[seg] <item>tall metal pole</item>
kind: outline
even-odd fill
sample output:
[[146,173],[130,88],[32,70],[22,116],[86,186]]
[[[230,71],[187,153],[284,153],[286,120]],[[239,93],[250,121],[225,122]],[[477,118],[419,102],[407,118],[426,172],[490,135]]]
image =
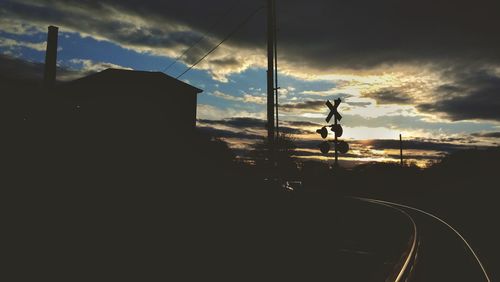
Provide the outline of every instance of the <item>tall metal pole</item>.
[[403,163],[403,149],[402,140],[402,136],[403,135],[399,134],[400,142],[400,164],[402,168],[404,164]]
[[275,95],[276,127],[276,134],[277,138],[276,139],[279,146],[279,139],[280,135],[279,126],[279,94],[278,73],[278,65],[277,44],[277,35],[278,37],[277,30],[278,32],[277,21],[276,2],[275,0],[273,4],[274,16],[274,69],[275,91]]
[[269,155],[272,164],[274,164],[274,150],[275,152],[274,143],[275,132],[274,119],[274,41],[275,37],[274,32],[274,0],[268,0],[268,4],[267,9],[268,10],[267,29],[268,68],[267,73],[267,123],[268,137],[267,135],[270,150]]

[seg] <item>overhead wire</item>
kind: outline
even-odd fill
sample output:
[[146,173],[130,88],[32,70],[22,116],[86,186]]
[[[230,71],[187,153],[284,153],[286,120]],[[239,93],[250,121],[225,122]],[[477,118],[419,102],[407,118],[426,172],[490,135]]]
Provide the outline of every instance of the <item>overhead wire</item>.
[[225,42],[229,39],[237,32],[248,22],[261,10],[266,7],[265,6],[261,6],[250,13],[246,18],[221,41],[202,57],[193,64],[183,72],[175,78],[177,78],[178,79],[195,67],[195,66],[207,57],[212,53]]
[[[188,53],[196,46],[209,36],[206,35],[208,34],[204,34],[196,41],[183,51],[184,52],[177,57],[176,57],[174,61],[172,62],[162,70],[162,72],[166,72]],[[223,14],[223,15],[216,20],[208,29],[210,31],[212,30],[221,23],[223,19],[224,19],[236,8],[237,4],[235,1],[234,5],[230,6]]]

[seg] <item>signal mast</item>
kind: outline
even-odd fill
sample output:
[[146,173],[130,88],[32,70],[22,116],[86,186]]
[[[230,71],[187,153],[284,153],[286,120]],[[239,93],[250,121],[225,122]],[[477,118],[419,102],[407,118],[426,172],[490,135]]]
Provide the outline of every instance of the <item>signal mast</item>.
[[[327,127],[330,127],[332,132],[334,132],[335,136],[333,143],[335,153],[334,157],[335,157],[334,167],[338,167],[338,154],[339,152],[343,154],[347,153],[349,150],[349,146],[347,142],[338,140],[343,134],[343,129],[339,122],[342,118],[342,117],[338,111],[338,108],[341,103],[341,99],[339,98],[335,100],[333,106],[329,100],[325,103],[330,110],[330,112],[325,120],[328,123],[330,123],[331,118],[334,117],[334,124],[324,126],[316,131],[316,132],[320,134],[323,139],[326,139],[328,136],[328,132]],[[331,148],[329,141],[324,141],[318,146],[323,154],[327,155]]]

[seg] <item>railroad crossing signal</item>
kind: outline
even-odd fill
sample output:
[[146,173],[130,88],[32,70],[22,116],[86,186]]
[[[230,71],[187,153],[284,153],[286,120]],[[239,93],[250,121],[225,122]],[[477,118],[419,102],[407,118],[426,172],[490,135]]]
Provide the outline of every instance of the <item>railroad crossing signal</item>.
[[[327,127],[330,127],[331,131],[335,133],[335,139],[333,140],[333,145],[335,152],[335,166],[338,166],[338,152],[345,154],[349,151],[349,146],[347,142],[338,140],[343,134],[343,130],[342,126],[338,122],[343,118],[338,111],[338,108],[341,103],[341,99],[339,98],[335,100],[333,105],[329,100],[325,103],[330,110],[330,112],[325,120],[328,124],[334,116],[334,124],[324,126],[316,131],[316,132],[320,134],[323,139],[326,139],[328,135]],[[320,150],[324,155],[328,154],[331,148],[330,142],[332,142],[327,140],[323,142],[318,146]]]
[[330,110],[330,112],[327,117],[326,120],[327,123],[329,123],[332,117],[335,116],[336,121],[340,121],[342,118],[342,116],[338,113],[337,109],[341,102],[341,99],[339,98],[335,100],[334,99],[334,104],[333,106],[329,100],[326,103],[326,104]]

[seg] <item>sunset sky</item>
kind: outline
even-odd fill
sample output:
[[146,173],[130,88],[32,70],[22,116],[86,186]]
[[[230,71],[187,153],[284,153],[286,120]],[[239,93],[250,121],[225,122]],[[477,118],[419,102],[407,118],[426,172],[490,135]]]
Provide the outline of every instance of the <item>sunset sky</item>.
[[[345,1],[315,0],[303,1],[277,0],[279,29],[278,36],[280,98],[280,118],[285,131],[294,135],[299,146],[298,157],[305,159],[324,159],[316,147],[322,140],[315,130],[322,126],[328,111],[324,101],[340,97],[343,101],[339,109],[343,116],[344,136],[353,149],[341,159],[346,163],[397,160],[399,133],[407,140],[407,157],[421,165],[440,157],[443,153],[470,146],[498,146],[500,131],[500,1]],[[195,0],[141,1],[124,0],[80,1],[0,0],[0,63],[22,71],[44,60],[47,25],[60,26],[58,59],[60,80],[68,80],[110,67],[163,72],[175,77],[200,58],[266,1]],[[266,94],[265,13],[262,9],[233,37],[180,79],[204,90],[198,100],[198,126],[223,138],[243,156],[249,147],[265,134],[264,127]],[[173,66],[166,69],[178,56],[199,39],[203,39]]]

